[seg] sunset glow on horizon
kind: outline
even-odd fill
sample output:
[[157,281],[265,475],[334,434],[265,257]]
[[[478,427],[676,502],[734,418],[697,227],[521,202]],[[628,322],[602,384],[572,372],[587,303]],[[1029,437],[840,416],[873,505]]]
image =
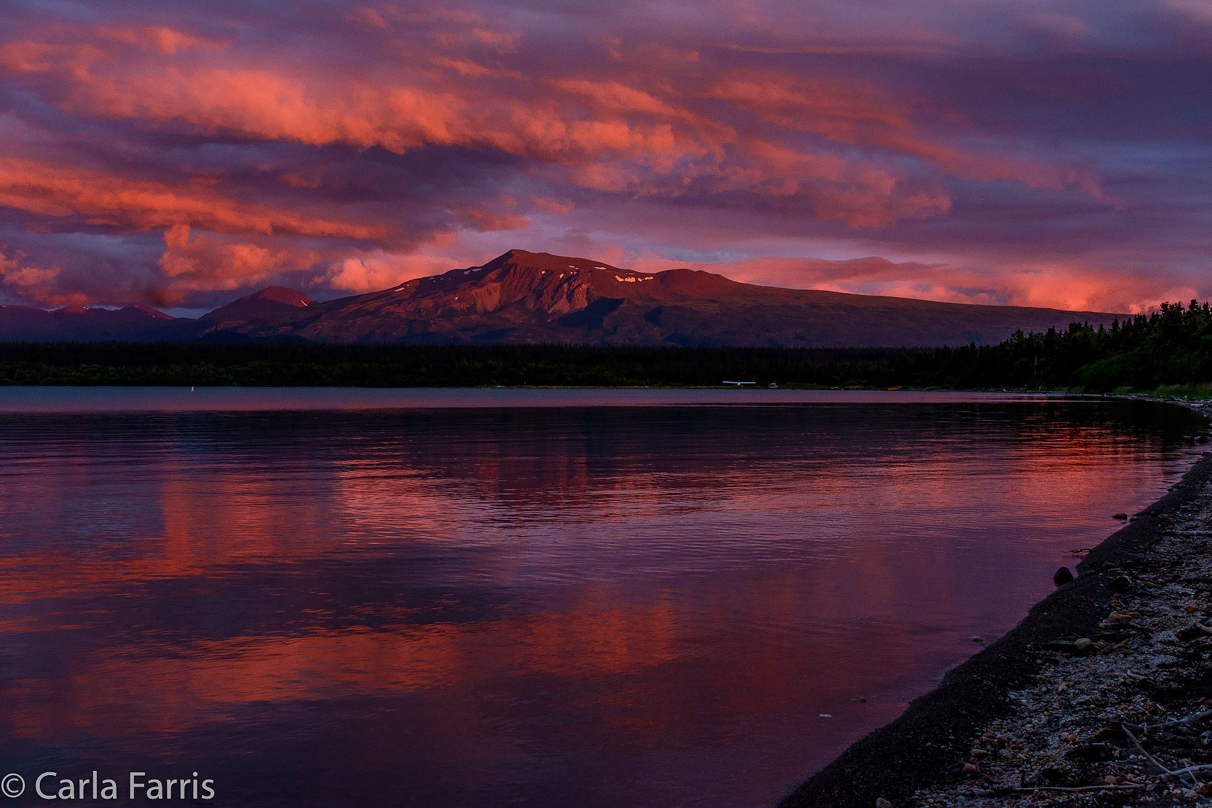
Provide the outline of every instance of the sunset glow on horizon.
[[1125,312],[1212,295],[1212,96],[1212,9],[1197,0],[889,3],[763,0],[602,4],[575,2],[253,3],[206,0],[185,5],[124,0],[111,4],[12,0],[0,8],[0,304],[150,305],[175,311],[208,309],[274,283],[323,299],[387,288],[412,278],[483,263],[511,248],[579,256],[645,272],[689,265],[750,283],[953,301]]

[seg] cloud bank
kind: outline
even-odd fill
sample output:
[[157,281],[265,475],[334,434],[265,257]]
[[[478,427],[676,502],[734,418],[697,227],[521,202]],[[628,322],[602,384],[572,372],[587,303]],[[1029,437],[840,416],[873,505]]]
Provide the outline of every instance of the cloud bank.
[[291,5],[205,0],[185,6],[127,0],[99,3],[4,2],[5,28],[0,34],[0,302],[206,307],[267,283],[294,284],[319,297],[380,289],[418,275],[480,263],[510,247],[569,252],[644,268],[699,265],[751,282],[952,300],[1131,311],[1165,300],[1212,295],[1208,256],[1212,219],[1212,113],[1203,76],[1212,75],[1212,18],[1200,4],[1177,0],[899,3],[756,0],[589,3],[372,3],[361,7],[306,0]]

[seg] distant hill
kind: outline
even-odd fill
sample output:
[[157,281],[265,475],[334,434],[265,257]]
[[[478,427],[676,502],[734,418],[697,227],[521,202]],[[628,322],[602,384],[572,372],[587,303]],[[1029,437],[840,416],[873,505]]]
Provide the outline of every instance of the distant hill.
[[741,284],[710,272],[686,269],[641,273],[584,259],[513,250],[484,265],[409,281],[392,289],[319,303],[295,290],[274,286],[235,301],[194,320],[163,320],[167,315],[147,309],[87,310],[71,315],[16,306],[0,307],[0,339],[96,341],[103,339],[210,341],[274,340],[361,343],[465,344],[535,344],[814,347],[922,347],[999,343],[1017,330],[1041,331],[1079,321],[1108,325],[1117,314],[1034,308],[971,305]]
[[0,339],[11,341],[78,341],[85,342],[115,340],[141,341],[158,338],[172,329],[172,324],[182,322],[163,312],[144,306],[131,306],[116,310],[75,306],[48,311],[28,306],[7,306],[0,306]]

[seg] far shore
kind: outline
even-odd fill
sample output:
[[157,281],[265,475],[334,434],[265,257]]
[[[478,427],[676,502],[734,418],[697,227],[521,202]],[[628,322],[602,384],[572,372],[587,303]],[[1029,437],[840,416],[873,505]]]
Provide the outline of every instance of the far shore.
[[70,386],[0,386],[0,413],[10,412],[289,411],[494,408],[499,407],[536,407],[767,406],[833,403],[864,404],[891,403],[917,404],[968,401],[1000,402],[1060,398],[1066,394],[1013,391],[869,390],[738,389],[730,387],[447,387],[421,388],[289,387]]

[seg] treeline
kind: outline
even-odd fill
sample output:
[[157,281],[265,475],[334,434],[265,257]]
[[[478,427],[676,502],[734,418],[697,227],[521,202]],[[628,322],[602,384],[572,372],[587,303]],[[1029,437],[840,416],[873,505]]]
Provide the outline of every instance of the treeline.
[[910,364],[915,368],[906,378],[913,384],[938,384],[955,387],[1061,388],[1099,392],[1118,390],[1152,391],[1169,388],[1183,388],[1208,393],[1212,376],[1212,307],[1193,300],[1187,308],[1179,304],[1164,304],[1153,314],[1130,316],[1107,327],[1073,323],[1066,330],[1024,335],[1020,331],[1001,344],[936,350],[911,357]]
[[1129,317],[1106,328],[1074,323],[1065,330],[1016,335],[997,345],[931,349],[853,349],[624,347],[480,345],[341,345],[258,342],[223,344],[175,343],[0,343],[0,385],[44,385],[351,386],[382,387],[514,385],[546,386],[715,386],[726,380],[797,387],[1070,389],[1094,392],[1188,388],[1208,395],[1212,374],[1212,309],[1194,302],[1188,307],[1168,303],[1155,313]]
[[250,342],[222,344],[174,343],[0,343],[0,385],[189,385],[413,387],[444,386],[717,386],[724,379],[768,383],[833,386],[860,383],[867,369],[878,368],[912,355],[910,350],[541,346],[511,345],[336,345],[332,344]]

